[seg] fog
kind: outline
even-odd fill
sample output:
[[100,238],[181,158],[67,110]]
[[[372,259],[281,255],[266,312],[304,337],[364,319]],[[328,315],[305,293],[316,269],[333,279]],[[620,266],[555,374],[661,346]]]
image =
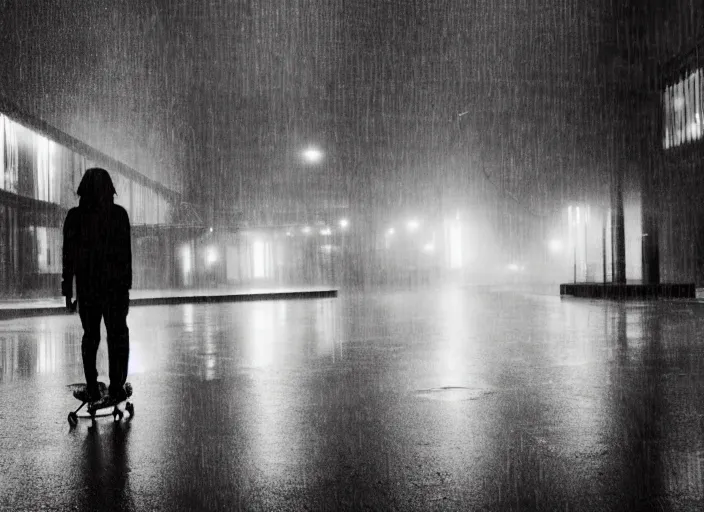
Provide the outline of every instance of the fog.
[[[471,8],[452,0],[433,2],[314,1],[279,4],[256,0],[241,1],[112,3],[109,8],[90,2],[79,7],[41,2],[4,2],[1,43],[5,55],[0,81],[3,97],[22,112],[84,143],[171,191],[168,214],[146,219],[149,200],[126,190],[116,201],[126,206],[137,229],[138,287],[273,284],[385,285],[452,281],[469,284],[518,281],[551,284],[566,280],[610,279],[603,269],[612,243],[597,235],[603,226],[567,226],[569,207],[594,210],[593,222],[607,222],[616,175],[622,173],[627,192],[637,189],[637,180],[624,168],[615,148],[622,120],[614,101],[619,56],[612,51],[617,32],[616,9],[610,2],[476,2]],[[168,245],[172,262],[162,277],[160,255]],[[165,228],[186,224],[193,228],[188,234]],[[638,237],[640,228],[633,224],[626,237]],[[165,226],[159,235],[152,226]]]

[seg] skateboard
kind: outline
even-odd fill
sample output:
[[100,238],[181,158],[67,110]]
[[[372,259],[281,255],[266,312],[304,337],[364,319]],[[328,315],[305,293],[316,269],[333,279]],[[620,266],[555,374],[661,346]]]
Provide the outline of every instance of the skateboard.
[[[125,410],[129,413],[130,417],[134,417],[134,406],[129,400],[117,402],[108,400],[108,387],[102,382],[98,382],[98,387],[101,397],[97,402],[90,402],[86,400],[86,383],[72,384],[68,386],[69,390],[73,392],[74,397],[82,403],[75,411],[68,413],[68,422],[71,427],[75,427],[78,422],[78,413],[83,407],[87,405],[86,410],[88,414],[79,417],[90,417],[94,422],[96,417],[112,415],[115,422],[123,419],[123,412],[118,406],[120,403],[125,402]],[[125,389],[128,400],[132,395],[132,387],[130,383],[125,383]],[[98,414],[98,411],[103,411],[112,408],[112,412],[105,412]]]

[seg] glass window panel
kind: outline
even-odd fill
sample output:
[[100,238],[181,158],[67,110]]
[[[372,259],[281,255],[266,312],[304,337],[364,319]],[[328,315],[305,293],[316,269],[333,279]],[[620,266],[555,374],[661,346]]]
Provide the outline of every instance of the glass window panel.
[[677,132],[678,130],[677,125],[678,121],[677,112],[675,107],[676,93],[676,85],[671,86],[671,91],[670,98],[672,110],[671,120],[672,144],[673,148],[677,143],[678,138]]
[[133,223],[138,224],[144,224],[145,222],[144,188],[141,184],[133,182],[132,191],[132,209]]
[[158,196],[157,192],[152,189],[150,191],[150,200],[148,204],[149,205],[150,219],[150,224],[158,224],[158,219],[159,207]]
[[49,201],[56,204],[61,204],[62,188],[62,176],[66,170],[67,166],[64,156],[64,148],[50,139],[48,146],[48,174],[49,196]]
[[19,161],[19,152],[16,125],[13,121],[3,116],[3,122],[5,129],[5,155],[4,178],[4,189],[13,193],[17,193]]
[[154,191],[149,188],[145,188],[144,191],[145,217],[145,224],[157,224],[157,206],[156,195]]
[[682,88],[682,94],[684,99],[682,116],[683,122],[682,142],[685,143],[689,141],[688,132],[688,123],[687,121],[689,104],[688,106],[688,82],[686,77],[681,80]]
[[679,116],[679,127],[680,139],[679,143],[683,145],[686,141],[686,100],[685,81],[681,80],[678,85],[680,99],[678,104],[680,105]]
[[685,110],[686,124],[686,128],[685,133],[687,142],[690,142],[694,140],[695,128],[695,118],[694,114],[695,112],[694,97],[693,78],[694,74],[692,74],[686,78],[685,89],[686,106]]
[[37,269],[39,273],[48,274],[57,274],[61,273],[61,254],[62,234],[60,228],[50,228],[42,226],[37,226],[34,230],[36,238],[37,260]]
[[75,160],[75,154],[69,149],[57,145],[60,149],[61,171],[58,178],[60,188],[59,197],[59,204],[65,208],[69,208],[75,206],[77,202],[77,197],[75,193],[77,188],[74,184],[75,171],[76,167]]
[[681,80],[675,86],[675,96],[674,100],[675,114],[675,145],[679,145],[683,143],[683,131],[684,119],[683,121],[684,103],[683,84]]
[[662,103],[663,113],[662,117],[663,123],[663,145],[666,150],[670,147],[670,134],[669,123],[671,111],[670,107],[669,94],[669,87],[666,87],[662,95]]
[[166,224],[169,222],[170,210],[170,206],[168,201],[163,195],[159,195],[159,200],[158,198],[159,205],[159,209],[158,216],[159,214],[158,222],[161,224]]
[[35,142],[36,156],[34,168],[34,198],[44,201],[49,201],[49,142],[47,138],[35,133]]
[[115,203],[123,207],[131,215],[131,183],[129,179],[118,173],[112,173],[111,176],[116,192]]
[[695,140],[699,140],[702,136],[704,132],[702,124],[702,112],[701,89],[701,70],[697,70],[693,75],[694,112]]
[[678,93],[677,84],[672,85],[672,108],[673,116],[672,120],[673,140],[673,146],[679,145],[679,111],[677,107]]
[[77,191],[78,187],[87,167],[86,166],[86,159],[81,155],[77,153],[74,153],[74,191]]
[[0,189],[5,189],[5,164],[6,166],[5,157],[5,116],[0,113]]
[[17,193],[23,196],[35,198],[37,193],[36,185],[37,169],[37,134],[28,128],[18,123],[13,122],[13,128],[16,136],[18,153],[17,152],[18,170]]
[[698,111],[698,105],[697,101],[698,97],[697,89],[698,83],[697,84],[698,71],[695,71],[688,76],[685,83],[686,101],[686,140],[689,142],[695,141],[699,138]]
[[47,228],[42,226],[34,227],[34,231],[36,239],[37,261],[37,268],[40,273],[48,273],[48,252],[49,252],[47,236]]

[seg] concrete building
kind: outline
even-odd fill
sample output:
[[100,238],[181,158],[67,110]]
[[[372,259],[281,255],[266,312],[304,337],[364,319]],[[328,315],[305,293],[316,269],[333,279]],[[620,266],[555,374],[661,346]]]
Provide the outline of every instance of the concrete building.
[[704,182],[702,159],[704,152],[704,39],[704,4],[701,0],[649,1],[624,0],[615,4],[613,40],[605,53],[612,73],[612,93],[623,135],[618,149],[622,155],[622,168],[637,176],[642,198],[642,243],[643,279],[647,282],[694,282],[698,286],[704,286]]
[[173,216],[179,210],[180,194],[146,177],[129,167],[37,119],[23,113],[4,100],[0,105],[0,295],[7,297],[52,296],[60,294],[62,233],[63,222],[68,209],[78,204],[77,188],[84,171],[93,166],[105,167],[110,173],[117,191],[115,201],[127,210],[133,227],[134,287],[167,286],[174,282],[174,264],[173,237],[165,227],[171,225]]

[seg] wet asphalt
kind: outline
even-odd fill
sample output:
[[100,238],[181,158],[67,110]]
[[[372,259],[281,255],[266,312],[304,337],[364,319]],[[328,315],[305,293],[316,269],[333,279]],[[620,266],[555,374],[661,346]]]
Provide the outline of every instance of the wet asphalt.
[[[475,289],[441,289],[360,294],[341,292],[337,299],[139,307],[130,310],[131,347],[130,376],[136,417],[115,423],[110,416],[69,428],[66,414],[78,405],[65,386],[83,380],[80,352],[81,331],[78,316],[35,317],[0,322],[0,510],[577,510],[704,510],[704,305],[668,302],[614,303]],[[107,353],[103,342],[99,356],[100,377],[107,378]]]

